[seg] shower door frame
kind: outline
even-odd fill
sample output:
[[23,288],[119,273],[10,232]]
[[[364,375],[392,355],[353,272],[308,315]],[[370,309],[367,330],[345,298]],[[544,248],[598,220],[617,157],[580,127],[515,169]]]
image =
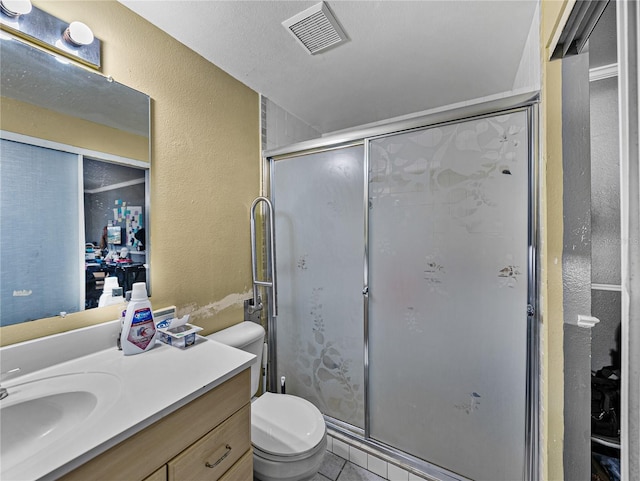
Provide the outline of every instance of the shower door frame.
[[[370,437],[369,374],[369,305],[368,300],[369,212],[369,141],[391,135],[522,111],[526,111],[528,132],[528,221],[527,312],[522,315],[526,317],[526,362],[524,466],[523,481],[535,481],[539,479],[540,405],[540,350],[539,277],[539,177],[538,94],[534,92],[477,105],[465,107],[380,126],[298,143],[286,147],[263,152],[262,193],[277,207],[272,188],[274,172],[273,165],[277,161],[313,153],[322,152],[364,144],[363,177],[364,183],[363,215],[364,223],[363,293],[364,419],[365,428],[361,429],[336,419],[325,416],[327,425],[340,435],[371,447],[391,459],[407,467],[417,469],[438,479],[460,480],[465,478],[448,470],[379,442]],[[276,321],[270,301],[267,307],[269,380],[270,391],[277,391],[277,338]],[[271,269],[271,259],[266,259],[264,269]],[[272,246],[264,246],[268,251]]]

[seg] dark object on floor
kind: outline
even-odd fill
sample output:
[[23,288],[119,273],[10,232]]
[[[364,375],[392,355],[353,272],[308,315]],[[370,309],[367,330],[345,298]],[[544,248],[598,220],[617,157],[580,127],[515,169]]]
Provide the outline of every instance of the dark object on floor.
[[596,453],[592,453],[592,481],[620,481],[621,477],[620,470],[620,459]]
[[592,434],[611,437],[618,437],[620,430],[619,420],[620,408],[620,372],[610,367],[604,367],[591,375],[591,395],[592,399],[591,408],[591,426]]

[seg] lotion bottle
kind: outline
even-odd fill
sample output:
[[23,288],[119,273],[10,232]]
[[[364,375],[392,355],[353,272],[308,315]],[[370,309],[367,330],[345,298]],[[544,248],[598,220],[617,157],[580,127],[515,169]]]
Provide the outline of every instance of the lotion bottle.
[[156,327],[153,319],[153,315],[150,303],[147,296],[146,286],[145,282],[133,283],[131,299],[126,309],[121,336],[121,344],[124,355],[131,355],[145,352],[153,348],[155,344]]

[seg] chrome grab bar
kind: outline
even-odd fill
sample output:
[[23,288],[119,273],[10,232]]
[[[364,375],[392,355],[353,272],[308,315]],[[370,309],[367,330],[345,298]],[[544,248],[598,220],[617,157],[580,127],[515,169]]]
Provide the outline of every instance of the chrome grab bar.
[[[273,206],[269,199],[265,197],[257,197],[252,204],[250,214],[251,242],[252,280],[253,286],[253,304],[249,304],[248,309],[250,313],[261,310],[263,307],[259,293],[259,286],[271,287],[272,313],[273,317],[277,315],[277,305],[276,298],[277,294],[276,283],[275,258],[274,223]],[[270,269],[270,280],[258,280],[257,263],[255,217],[255,208],[260,202],[264,202],[267,206],[268,222],[268,230],[267,239],[269,247],[269,256],[267,264]]]

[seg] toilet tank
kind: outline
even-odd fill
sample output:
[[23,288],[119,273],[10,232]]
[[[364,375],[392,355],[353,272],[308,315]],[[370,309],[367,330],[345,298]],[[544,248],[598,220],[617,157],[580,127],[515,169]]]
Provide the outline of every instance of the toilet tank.
[[245,321],[205,337],[229,346],[237,348],[250,353],[256,355],[256,359],[251,366],[251,398],[255,395],[258,389],[262,364],[263,346],[265,334],[264,328],[260,325],[253,322]]

